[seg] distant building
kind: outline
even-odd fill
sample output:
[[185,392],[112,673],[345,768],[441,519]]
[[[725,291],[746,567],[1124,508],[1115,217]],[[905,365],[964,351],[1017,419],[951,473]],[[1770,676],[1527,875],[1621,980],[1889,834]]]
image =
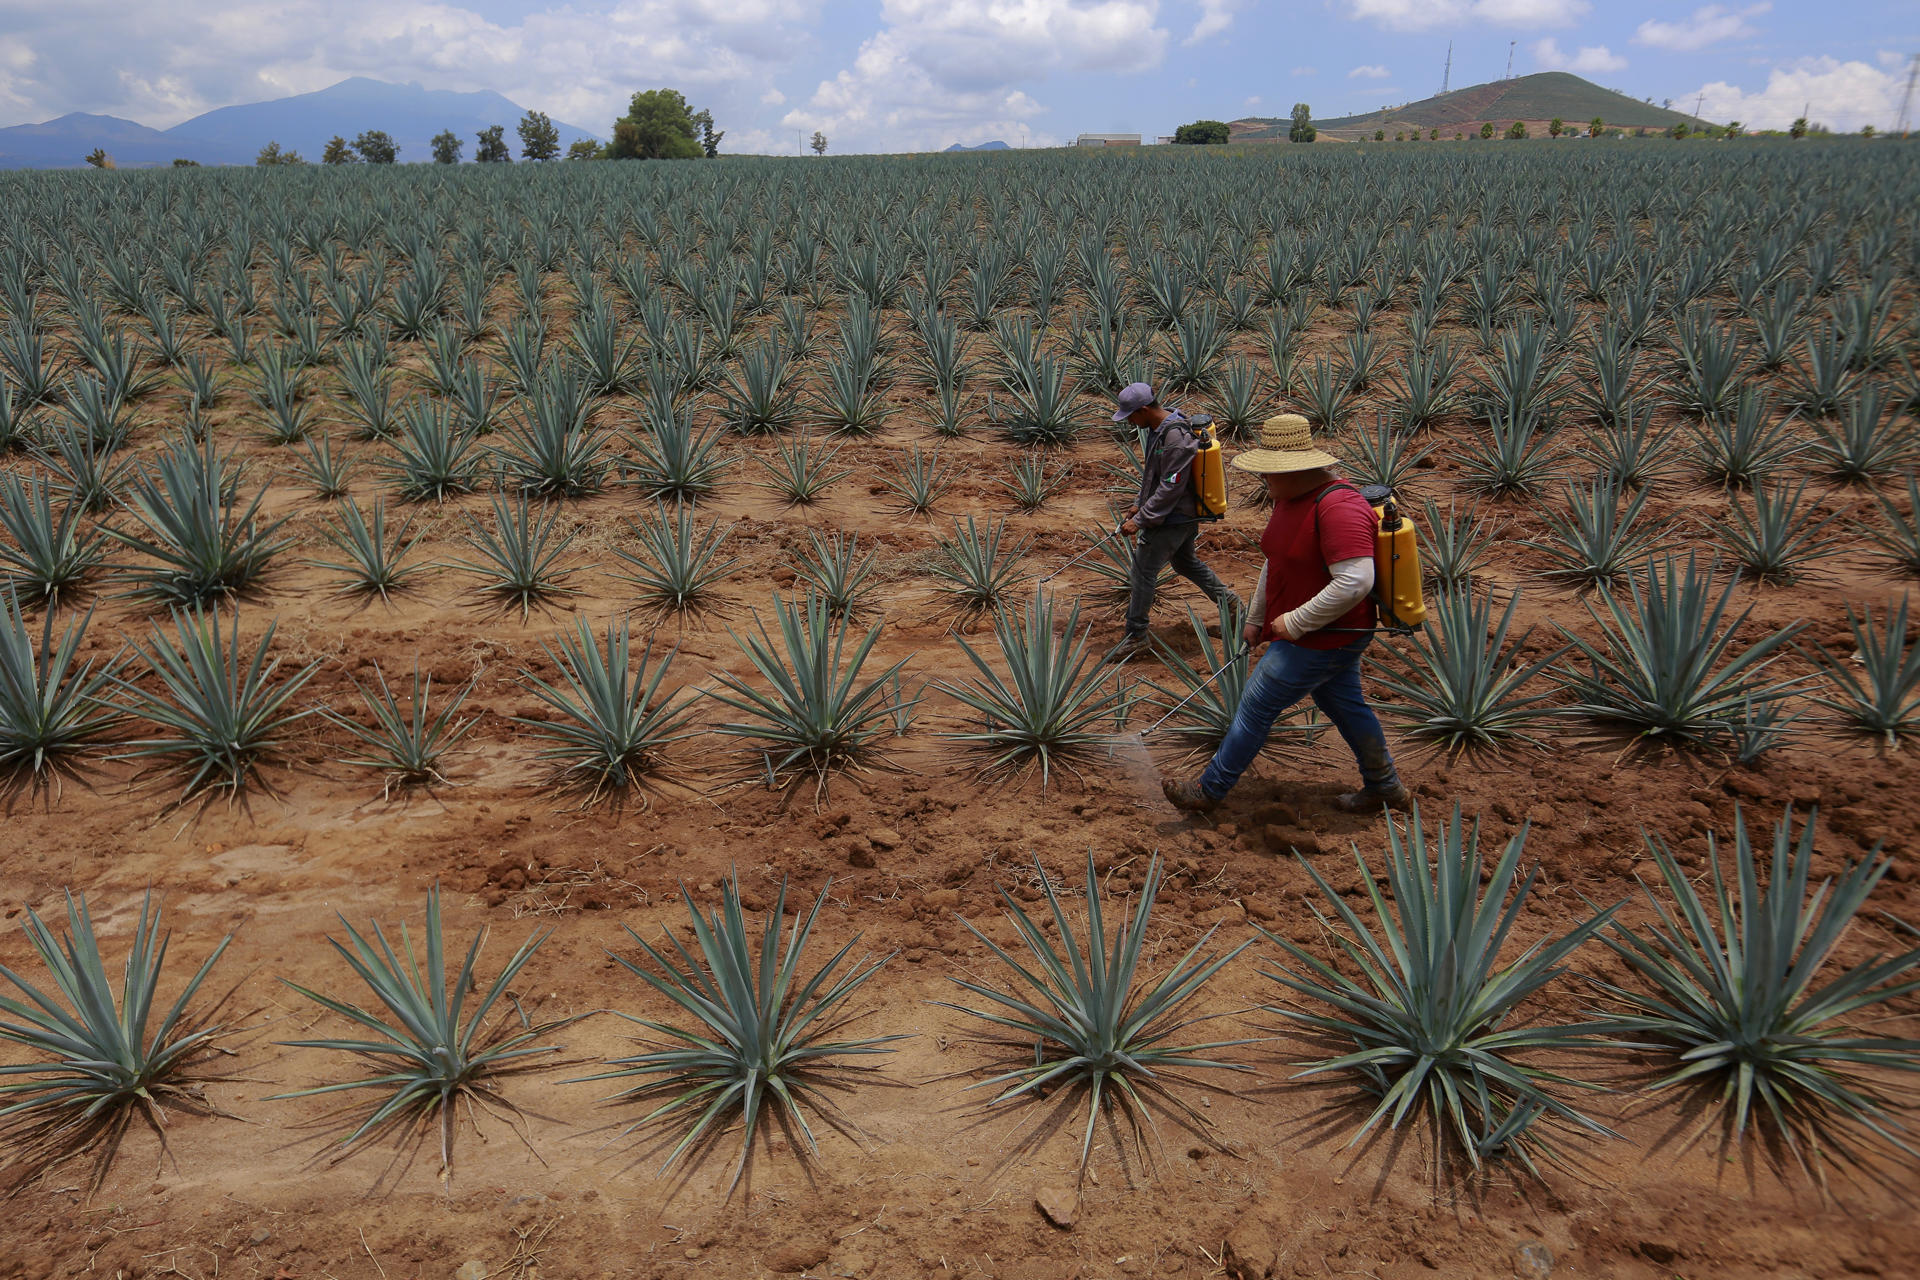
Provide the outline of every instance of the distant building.
[[1161,145],[1170,145],[1175,143],[1176,139],[1172,136],[1158,136],[1157,143]]
[[1141,134],[1102,134],[1082,133],[1077,136],[1075,145],[1079,147],[1091,147],[1138,146],[1142,144]]

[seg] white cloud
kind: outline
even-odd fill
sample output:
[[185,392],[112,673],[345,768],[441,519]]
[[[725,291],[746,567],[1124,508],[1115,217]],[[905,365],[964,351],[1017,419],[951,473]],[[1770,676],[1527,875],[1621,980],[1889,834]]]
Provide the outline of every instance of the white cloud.
[[[929,149],[945,146],[959,136],[1006,137],[1045,111],[1020,85],[1034,83],[1057,71],[1096,71],[1115,78],[1159,66],[1170,34],[1157,25],[1157,0],[1023,0],[1015,5],[994,0],[882,0],[882,29],[862,43],[850,66],[819,85],[806,103],[787,113],[782,122],[789,129],[822,130],[840,151],[874,148]],[[1035,131],[1031,136],[1036,145],[1048,140]]]
[[1241,0],[1199,0],[1201,14],[1192,31],[1182,42],[1187,45],[1197,44],[1225,30],[1232,24],[1235,13],[1240,8]]
[[1548,37],[1537,42],[1530,48],[1536,63],[1544,69],[1562,70],[1584,75],[1620,71],[1628,66],[1626,59],[1614,54],[1605,45],[1581,47],[1575,54],[1570,56],[1560,49],[1555,39]]
[[1697,93],[1703,96],[1702,116],[1715,121],[1738,120],[1753,129],[1784,129],[1805,110],[1813,121],[1841,131],[1856,131],[1866,123],[1884,129],[1894,124],[1905,83],[1904,75],[1857,60],[1842,62],[1830,57],[1819,57],[1771,69],[1765,88],[1749,91],[1719,80],[1703,86]]
[[1410,31],[1459,26],[1472,22],[1507,28],[1533,29],[1570,26],[1591,12],[1590,0],[1346,0],[1346,9],[1350,17],[1394,30]]
[[56,6],[27,0],[0,0],[4,75],[0,75],[0,111],[35,120],[77,109],[126,116],[163,128],[213,107],[313,91],[354,75],[460,91],[488,89],[582,127],[604,130],[637,86],[673,83],[721,118],[750,111],[753,91],[798,56],[809,40],[819,0],[591,0],[531,13],[516,22],[495,21],[457,4],[431,0],[180,0],[73,0]]
[[1633,40],[1637,43],[1672,51],[1691,52],[1721,41],[1755,36],[1760,32],[1748,21],[1771,11],[1771,3],[1762,2],[1738,10],[1715,4],[1696,9],[1688,18],[1678,22],[1668,22],[1655,19],[1644,21],[1636,30]]
[[783,105],[786,101],[786,95],[776,87],[771,87],[761,95],[759,100],[761,104],[771,106]]
[[1353,67],[1347,74],[1348,79],[1384,79],[1389,77],[1391,73],[1384,66],[1376,64],[1370,64]]

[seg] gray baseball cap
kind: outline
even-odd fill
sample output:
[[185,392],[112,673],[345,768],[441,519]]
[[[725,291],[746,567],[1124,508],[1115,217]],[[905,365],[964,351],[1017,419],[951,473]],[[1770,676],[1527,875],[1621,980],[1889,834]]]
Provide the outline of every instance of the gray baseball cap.
[[1135,382],[1122,389],[1118,396],[1119,409],[1113,416],[1113,422],[1117,424],[1124,422],[1134,413],[1152,403],[1156,397],[1150,385],[1144,382]]

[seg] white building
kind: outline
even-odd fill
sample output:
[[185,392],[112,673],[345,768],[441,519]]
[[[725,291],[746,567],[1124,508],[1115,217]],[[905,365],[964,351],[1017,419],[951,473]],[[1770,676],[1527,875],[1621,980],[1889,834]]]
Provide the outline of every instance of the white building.
[[1105,134],[1083,133],[1077,136],[1075,144],[1078,147],[1091,147],[1138,146],[1142,144],[1141,134]]

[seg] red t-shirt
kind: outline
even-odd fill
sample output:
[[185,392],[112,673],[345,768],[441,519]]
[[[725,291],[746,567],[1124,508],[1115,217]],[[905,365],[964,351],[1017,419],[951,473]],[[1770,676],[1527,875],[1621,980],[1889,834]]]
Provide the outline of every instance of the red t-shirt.
[[[1267,561],[1266,638],[1272,639],[1274,623],[1280,615],[1304,605],[1332,582],[1329,566],[1337,561],[1374,556],[1377,521],[1371,505],[1347,482],[1335,480],[1298,498],[1276,502],[1260,543]],[[1292,642],[1303,647],[1325,649],[1345,646],[1360,638],[1354,634],[1323,630],[1310,633]],[[1370,596],[1333,623],[1333,628],[1373,628],[1376,624],[1376,609]]]

